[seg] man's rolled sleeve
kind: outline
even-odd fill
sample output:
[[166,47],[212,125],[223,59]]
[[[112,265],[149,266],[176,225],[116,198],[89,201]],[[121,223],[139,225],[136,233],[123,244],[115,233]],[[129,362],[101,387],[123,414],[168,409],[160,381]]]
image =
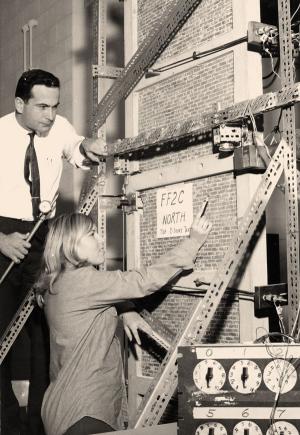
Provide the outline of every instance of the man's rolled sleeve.
[[85,138],[83,137],[79,137],[81,138],[77,145],[75,147],[73,151],[72,157],[69,160],[70,163],[74,166],[81,169],[85,170],[89,170],[90,168],[84,165],[84,161],[86,160],[86,157],[82,154],[80,150],[80,146],[82,142]]
[[63,138],[64,145],[63,146],[63,155],[66,160],[74,166],[78,168],[85,169],[90,169],[84,165],[85,156],[80,152],[80,144],[84,141],[85,137],[78,134],[73,126],[69,121],[64,118],[61,118],[60,121],[61,134]]

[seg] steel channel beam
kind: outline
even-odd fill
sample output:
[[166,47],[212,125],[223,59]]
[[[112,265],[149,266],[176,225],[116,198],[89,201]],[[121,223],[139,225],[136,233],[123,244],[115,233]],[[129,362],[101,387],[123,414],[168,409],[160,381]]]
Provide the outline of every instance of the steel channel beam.
[[108,155],[120,156],[123,155],[128,156],[135,152],[141,152],[151,148],[158,150],[168,144],[175,146],[179,140],[184,139],[187,146],[195,145],[202,137],[206,137],[211,133],[211,129],[223,123],[245,119],[246,111],[250,108],[253,114],[257,115],[277,109],[290,106],[296,103],[300,102],[300,83],[296,83],[277,92],[273,92],[262,95],[250,100],[241,102],[217,112],[202,115],[197,118],[191,118],[184,121],[171,124],[167,126],[147,131],[142,133],[135,137],[122,139],[108,145]]
[[[299,233],[298,210],[297,185],[296,146],[295,115],[295,111],[294,107],[284,108],[282,115],[282,124],[283,136],[288,144],[285,155],[285,193],[286,215],[287,266],[288,284],[289,316],[289,330],[292,336],[298,328],[298,324],[297,314],[299,303]],[[278,0],[279,31],[280,53],[280,69],[281,83],[283,87],[292,87],[294,82],[293,75],[292,42],[291,27],[290,0]]]

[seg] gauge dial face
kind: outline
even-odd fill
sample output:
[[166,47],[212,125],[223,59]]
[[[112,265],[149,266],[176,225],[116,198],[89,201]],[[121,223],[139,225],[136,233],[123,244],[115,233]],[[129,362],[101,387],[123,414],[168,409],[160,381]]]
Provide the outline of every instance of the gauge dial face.
[[233,429],[233,435],[245,435],[246,432],[247,434],[248,435],[263,435],[261,430],[259,426],[254,422],[245,420],[246,421],[242,421],[235,425]]
[[196,429],[195,435],[227,435],[227,431],[225,427],[220,423],[216,422],[210,422],[202,424]]
[[282,434],[287,435],[299,435],[299,432],[296,427],[292,424],[288,422],[284,421],[278,421],[271,425],[269,429],[267,431],[266,435]]
[[41,213],[46,214],[50,212],[51,210],[51,203],[48,201],[41,201],[41,203],[39,205],[39,209]]
[[288,392],[293,389],[297,381],[297,373],[294,366],[286,360],[282,359],[275,359],[268,363],[264,370],[263,379],[266,385],[271,391],[276,393],[279,392],[282,394]]
[[236,361],[231,367],[228,374],[228,379],[230,384],[234,390],[240,393],[245,394],[249,394],[255,392],[259,387],[261,383],[262,379],[262,373],[258,365],[254,362],[250,360],[245,359]]
[[211,359],[207,359],[199,362],[195,367],[193,373],[193,377],[195,384],[199,390],[205,393],[210,394],[215,394],[219,392],[225,383],[226,375],[225,371],[222,365],[218,361]]

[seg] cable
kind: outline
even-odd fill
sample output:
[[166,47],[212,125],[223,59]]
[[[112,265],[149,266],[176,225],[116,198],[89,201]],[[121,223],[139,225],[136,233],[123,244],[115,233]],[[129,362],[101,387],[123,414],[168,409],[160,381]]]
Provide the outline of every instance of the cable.
[[[277,61],[274,68],[276,72],[279,70],[280,60],[280,56],[279,58],[278,56]],[[274,72],[272,68],[272,71],[270,73],[265,76],[263,76],[263,80],[265,80],[269,78],[274,75]]]
[[293,83],[294,82],[296,81],[296,68],[295,64],[296,58],[293,58],[292,61],[293,79]]
[[270,88],[268,87],[272,86],[276,79],[276,75],[273,75],[273,77],[271,81],[267,84],[263,86],[263,88],[264,90]]
[[283,316],[282,311],[283,311],[282,306],[281,304],[276,305],[275,299],[273,302],[276,312],[278,316],[278,318],[280,330],[281,333],[285,334],[285,329],[283,320]]
[[278,77],[281,82],[281,78],[275,70],[274,67],[274,62],[272,54],[269,49],[263,46],[263,50],[270,56],[271,61],[271,65],[273,73]]
[[300,7],[300,2],[297,8],[293,14],[291,18],[291,22],[297,13]]
[[271,160],[272,158],[271,156],[268,148],[264,141],[260,141],[263,143],[258,144],[257,127],[255,119],[250,104],[248,104],[248,110],[251,122],[252,122],[253,130],[253,135],[252,133],[253,138],[253,142],[256,148],[256,153],[258,153],[266,165],[267,167],[268,163],[268,162],[265,161],[265,157],[261,154],[261,148],[259,147],[263,147],[265,149],[268,159]]
[[[273,427],[275,416],[276,408],[277,408],[281,392],[283,387],[283,383],[286,378],[286,371],[288,367],[288,364],[285,364],[287,361],[287,355],[289,347],[287,344],[286,348],[286,352],[284,356],[284,358],[279,358],[284,361],[284,364],[281,371],[280,374],[278,371],[278,389],[276,393],[270,416],[270,423],[271,435],[275,435],[275,433]],[[266,342],[266,348],[267,352],[271,357],[274,360],[278,359],[280,355],[275,355],[274,352],[271,352],[270,345],[269,347]],[[286,337],[286,334],[284,334],[280,333],[279,336],[284,337]],[[286,365],[286,370],[285,368]]]
[[[274,428],[275,413],[279,402],[280,395],[282,391],[287,374],[288,364],[285,364],[289,360],[287,358],[289,346],[290,343],[294,343],[294,338],[284,333],[280,333],[276,332],[277,333],[269,333],[262,337],[256,340],[256,344],[261,342],[266,344],[266,348],[267,352],[273,360],[276,359],[280,359],[284,361],[284,364],[281,371],[282,372],[277,374],[279,375],[278,388],[275,397],[270,416],[270,430],[272,435],[275,435]],[[276,355],[271,349],[271,348],[265,340],[269,340],[270,337],[278,337],[285,340],[288,340],[286,348],[286,352],[283,359],[281,356],[281,353]],[[295,369],[294,364],[292,369]]]
[[[254,341],[255,344],[264,343],[268,343],[264,340],[268,340],[270,338],[285,338],[289,340],[289,343],[295,343],[295,338],[285,333],[277,332],[270,332],[258,338]],[[272,355],[268,352],[273,358],[274,356]]]
[[[271,347],[266,344],[266,349],[268,354],[274,359],[278,359],[283,360],[283,364],[282,369],[280,373],[278,371],[278,390],[277,390],[270,416],[270,424],[271,434],[276,435],[273,428],[275,417],[275,412],[279,401],[280,395],[284,386],[284,382],[289,375],[287,371],[289,366],[289,362],[287,357],[290,343],[294,342],[293,338],[285,334],[279,333],[271,333],[266,336],[270,336],[275,334],[281,337],[285,337],[290,340],[287,345],[285,354],[283,358],[281,357],[281,353],[276,355],[271,351]],[[294,372],[295,368],[295,364],[298,359],[296,359],[292,365]],[[291,360],[294,359],[292,355],[288,358]]]
[[174,62],[170,63],[159,68],[153,69],[152,70],[155,74],[155,72],[159,73],[164,72],[168,70],[194,61],[226,49],[247,41],[247,36],[244,36],[228,43],[222,45],[218,47],[201,52],[197,53],[198,52],[193,52],[192,56],[187,57]]
[[[297,309],[296,317],[292,328],[291,335],[294,336],[294,334],[295,334],[299,319],[300,313],[300,304],[299,302]],[[298,331],[297,337],[299,340],[299,329]]]
[[274,126],[274,131],[275,133],[275,128],[276,128],[276,132],[282,133],[280,131],[280,124],[282,116],[283,110],[281,107],[279,117],[277,122],[277,126],[275,127]]

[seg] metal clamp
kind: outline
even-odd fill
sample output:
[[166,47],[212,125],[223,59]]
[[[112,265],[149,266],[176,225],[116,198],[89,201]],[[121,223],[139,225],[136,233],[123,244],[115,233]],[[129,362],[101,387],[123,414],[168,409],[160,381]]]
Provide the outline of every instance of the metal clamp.
[[130,214],[137,211],[142,211],[143,209],[143,203],[140,195],[138,192],[134,192],[123,196],[120,199],[120,203],[118,207],[116,208],[122,209],[123,213]]

